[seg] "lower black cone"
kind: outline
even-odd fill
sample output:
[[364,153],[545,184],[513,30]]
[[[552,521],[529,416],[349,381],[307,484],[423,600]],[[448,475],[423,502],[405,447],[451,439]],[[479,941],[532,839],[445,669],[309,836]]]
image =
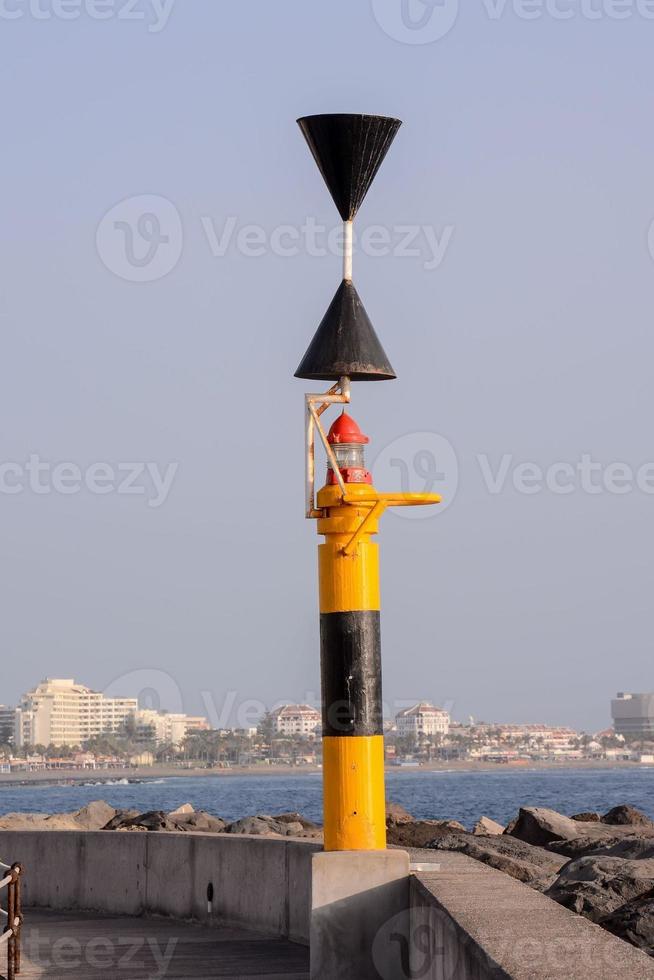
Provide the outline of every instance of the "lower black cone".
[[295,377],[311,380],[337,381],[346,376],[355,381],[393,380],[396,376],[352,282],[345,279],[339,287],[319,327],[296,372]]

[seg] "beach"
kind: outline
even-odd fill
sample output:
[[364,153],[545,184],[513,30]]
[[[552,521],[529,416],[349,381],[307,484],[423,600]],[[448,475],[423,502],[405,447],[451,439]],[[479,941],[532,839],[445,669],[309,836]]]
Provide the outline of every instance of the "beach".
[[[64,769],[6,773],[0,774],[0,785],[52,785],[60,783],[110,783],[125,779],[130,781],[169,778],[192,778],[196,779],[216,777],[252,776],[269,777],[321,773],[321,767],[308,765],[296,766],[234,766],[227,768],[183,767],[171,765],[157,765],[150,767],[140,767],[121,769]],[[580,770],[584,771],[622,769],[627,771],[651,768],[654,772],[654,766],[645,767],[641,763],[608,760],[568,761],[526,761],[522,763],[496,763],[466,760],[436,762],[415,766],[386,766],[386,774],[403,775],[425,772],[514,772],[538,770],[547,771]]]

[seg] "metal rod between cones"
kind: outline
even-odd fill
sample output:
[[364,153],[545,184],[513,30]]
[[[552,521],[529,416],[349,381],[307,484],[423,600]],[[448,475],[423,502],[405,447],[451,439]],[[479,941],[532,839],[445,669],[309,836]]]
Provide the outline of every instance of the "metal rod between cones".
[[352,281],[353,269],[353,222],[350,220],[343,222],[344,235],[343,244],[343,280]]

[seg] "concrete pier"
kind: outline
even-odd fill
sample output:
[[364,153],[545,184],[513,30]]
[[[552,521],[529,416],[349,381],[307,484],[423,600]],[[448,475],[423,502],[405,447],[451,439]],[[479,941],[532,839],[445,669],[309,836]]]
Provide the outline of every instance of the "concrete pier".
[[[411,875],[408,856],[404,851],[324,853],[319,845],[305,840],[183,833],[149,833],[0,831],[0,853],[24,864],[25,946],[22,977],[135,980],[225,977],[310,977],[314,980],[538,980],[654,980],[654,959],[525,885],[460,853],[413,850],[409,857],[425,866]],[[129,939],[141,941],[132,956],[149,956],[143,967],[123,969]],[[58,961],[44,969],[38,958],[57,949]],[[34,944],[39,937],[46,942],[40,954]],[[208,885],[214,900],[208,904]]]
[[260,977],[266,980],[309,980],[309,954],[306,947],[239,928],[222,927],[212,928],[167,919],[127,918],[85,913],[62,913],[30,911],[24,929],[21,980],[44,978],[63,980],[139,980],[184,980],[216,978],[227,980],[253,980]]

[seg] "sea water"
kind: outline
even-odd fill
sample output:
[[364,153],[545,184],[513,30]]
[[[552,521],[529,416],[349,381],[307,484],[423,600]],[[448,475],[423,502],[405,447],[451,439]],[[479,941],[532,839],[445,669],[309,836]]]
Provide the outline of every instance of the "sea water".
[[[654,818],[654,767],[636,767],[625,769],[536,769],[485,771],[416,771],[386,774],[387,798],[404,806],[416,817],[457,819],[469,828],[483,814],[504,824],[516,815],[520,806],[548,807],[569,815],[582,811],[605,811],[618,804],[629,803]],[[120,809],[170,811],[187,802],[230,821],[248,815],[296,811],[317,822],[322,822],[322,786],[320,773],[290,772],[286,774],[224,774],[147,779],[136,781],[110,779],[103,783],[101,773],[90,776],[87,784],[17,785],[0,785],[0,812],[65,812],[75,810],[94,800],[102,799]]]

